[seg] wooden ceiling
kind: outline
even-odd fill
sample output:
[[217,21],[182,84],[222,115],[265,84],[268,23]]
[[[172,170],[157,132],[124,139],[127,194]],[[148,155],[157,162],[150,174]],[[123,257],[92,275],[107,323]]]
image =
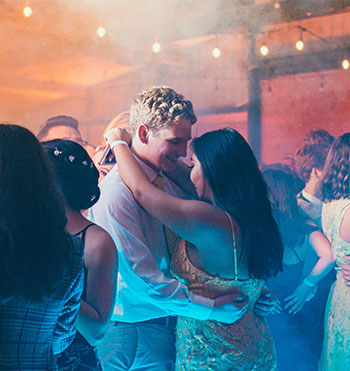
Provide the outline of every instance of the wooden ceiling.
[[[86,90],[106,84],[112,85],[119,80],[133,73],[147,73],[149,66],[155,63],[155,56],[150,47],[154,41],[159,41],[166,52],[156,62],[182,70],[186,67],[186,59],[181,57],[190,50],[192,54],[200,53],[201,48],[214,40],[218,34],[225,35],[239,34],[243,35],[260,30],[272,25],[298,21],[326,15],[349,12],[350,1],[340,0],[335,1],[323,0],[288,0],[280,1],[280,7],[276,9],[274,0],[93,0],[0,0],[0,37],[2,41],[0,51],[0,109],[4,112],[5,106],[22,104],[30,107],[71,96],[84,96]],[[225,78],[236,78],[241,68],[225,69]],[[25,5],[30,5],[34,11],[30,18],[24,17],[22,12]],[[96,29],[103,25],[106,30],[106,36],[100,39],[96,34]],[[7,120],[6,114],[2,114],[1,120]],[[203,68],[202,75],[208,70]]]

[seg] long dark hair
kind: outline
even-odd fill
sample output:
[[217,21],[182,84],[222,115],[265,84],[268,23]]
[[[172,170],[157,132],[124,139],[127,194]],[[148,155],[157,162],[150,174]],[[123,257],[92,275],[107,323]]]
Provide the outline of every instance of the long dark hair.
[[226,129],[209,132],[196,139],[192,142],[192,147],[202,167],[203,174],[208,181],[213,193],[216,205],[228,212],[238,223],[240,227],[243,247],[241,257],[243,253],[247,256],[249,273],[256,278],[266,278],[277,273],[281,269],[283,252],[281,238],[275,221],[272,214],[267,192],[267,188],[259,169],[255,156],[245,139],[234,129]]
[[57,194],[52,173],[45,154],[39,142],[30,131],[22,127],[15,125],[0,124],[0,269],[0,299],[12,296],[23,296],[32,301],[39,300],[46,295],[54,294],[60,283],[66,268],[70,266],[73,258],[71,239],[65,231],[66,221],[64,207]]
[[350,197],[350,133],[345,133],[337,138],[333,144],[328,154],[323,171],[322,182],[321,180],[322,195],[324,202]]
[[94,205],[99,200],[100,192],[98,185],[99,172],[86,151],[82,146],[75,142],[68,140],[57,139],[43,142],[42,145],[48,156],[53,168],[57,184],[63,195],[66,202],[71,209],[78,211],[87,209]]
[[300,212],[298,206],[296,197],[300,190],[300,184],[297,175],[290,170],[286,165],[276,163],[264,167],[262,171],[263,176],[269,188],[273,214],[279,228],[285,248],[294,248],[303,243],[308,229],[307,226],[305,217]]

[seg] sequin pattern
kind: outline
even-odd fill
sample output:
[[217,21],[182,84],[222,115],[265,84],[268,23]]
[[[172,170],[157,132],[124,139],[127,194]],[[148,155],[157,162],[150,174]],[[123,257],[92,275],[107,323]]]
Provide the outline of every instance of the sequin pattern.
[[239,290],[249,297],[248,309],[244,316],[236,323],[229,325],[209,320],[199,320],[187,317],[178,317],[176,347],[177,353],[176,370],[257,370],[264,371],[277,369],[274,343],[269,329],[265,320],[254,315],[254,306],[264,285],[264,281],[251,279],[244,281],[229,279],[225,279],[208,274],[194,266],[187,255],[186,242],[181,241],[172,258],[172,271],[175,276],[195,293],[206,297],[213,298]]

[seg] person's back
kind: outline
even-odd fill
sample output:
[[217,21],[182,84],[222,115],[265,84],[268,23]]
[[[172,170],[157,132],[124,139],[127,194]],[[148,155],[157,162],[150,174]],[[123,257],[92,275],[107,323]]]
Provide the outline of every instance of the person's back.
[[343,133],[333,144],[327,157],[324,169],[324,174],[322,180],[322,193],[324,204],[322,215],[322,222],[325,234],[331,242],[336,264],[336,269],[337,273],[335,282],[331,287],[326,307],[325,320],[325,334],[321,358],[319,364],[319,370],[325,371],[336,370],[346,370],[350,369],[350,340],[349,336],[350,328],[349,312],[350,304],[350,297],[349,282],[342,270],[347,269],[346,265],[349,264],[348,258],[350,254],[350,189],[349,185],[350,155],[350,133]]
[[[281,232],[284,245],[283,270],[279,275],[268,280],[267,285],[283,304],[283,311],[269,318],[268,322],[276,342],[278,362],[281,369],[291,371],[296,367],[310,371],[316,369],[321,349],[323,330],[323,313],[324,307],[318,295],[313,298],[317,289],[316,283],[320,281],[331,268],[332,256],[329,243],[316,226],[308,224],[306,219],[299,210],[296,197],[298,190],[297,176],[284,165],[280,164],[273,164],[265,167],[263,174],[270,189],[270,196],[272,200],[274,215]],[[310,266],[306,265],[307,256],[311,253],[317,256],[316,262]],[[296,354],[300,354],[296,363],[292,363]],[[307,302],[312,298],[311,303]]]
[[102,339],[110,321],[114,305],[117,273],[117,257],[115,245],[109,235],[102,228],[91,222],[82,214],[82,210],[88,209],[98,201],[100,194],[98,183],[99,173],[85,149],[77,143],[69,140],[57,139],[42,143],[53,168],[57,185],[63,196],[67,220],[66,230],[71,234],[77,236],[82,242],[84,246],[84,263],[85,277],[84,288],[77,323],[77,332],[73,342],[70,346],[58,359],[59,368],[66,369],[87,368],[91,370],[100,370],[101,366],[97,356],[95,345]]
[[66,222],[63,206],[57,194],[50,167],[38,141],[28,130],[18,126],[0,124],[0,192],[2,196],[0,200],[0,333],[0,360],[1,370],[46,370],[57,369],[55,355],[61,352],[70,345],[75,335],[75,326],[83,285],[82,245],[79,240],[74,240],[64,231]]
[[15,296],[0,300],[0,369],[17,371],[22,370],[57,370],[56,355],[62,352],[72,342],[75,335],[75,322],[81,294],[83,274],[82,263],[83,247],[79,239],[75,238],[71,246],[74,257],[71,265],[67,267],[64,277],[60,284],[59,290],[51,295],[45,295],[38,301],[30,301],[24,296]]

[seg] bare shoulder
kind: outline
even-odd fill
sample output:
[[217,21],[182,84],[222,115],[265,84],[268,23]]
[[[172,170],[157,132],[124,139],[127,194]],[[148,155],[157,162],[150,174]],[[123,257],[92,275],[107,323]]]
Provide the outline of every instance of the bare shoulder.
[[110,236],[103,228],[95,224],[89,228],[86,232],[85,241],[85,260],[92,262],[97,262],[101,261],[105,262],[109,260],[114,260],[116,255],[116,248],[112,238]]

